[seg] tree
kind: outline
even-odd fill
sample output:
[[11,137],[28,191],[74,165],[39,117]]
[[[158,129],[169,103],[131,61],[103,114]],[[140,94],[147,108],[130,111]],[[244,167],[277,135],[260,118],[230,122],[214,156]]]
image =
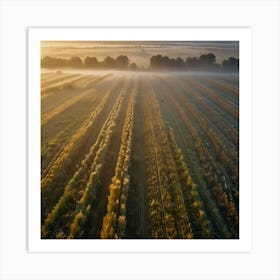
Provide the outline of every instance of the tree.
[[138,68],[138,67],[135,63],[131,63],[130,65],[130,69],[133,70],[137,70]]
[[176,68],[183,69],[181,68],[185,68],[186,65],[184,61],[181,57],[177,57],[176,62]]
[[233,57],[229,57],[229,59],[228,60],[224,60],[222,63],[223,70],[224,69],[230,71],[239,71],[239,59],[237,59]]
[[104,67],[107,68],[114,68],[116,64],[114,58],[113,58],[109,56],[107,56],[104,60]]
[[216,58],[214,54],[212,53],[208,53],[210,54],[202,54],[199,58],[199,62],[201,66],[213,66],[216,61]]
[[51,68],[62,67],[67,66],[68,62],[68,60],[59,58],[55,58],[47,56],[45,57],[41,60],[41,67],[47,68]]
[[157,69],[162,67],[162,55],[155,55],[151,57],[150,62],[150,67],[154,69]]
[[96,57],[89,57],[87,56],[84,61],[84,65],[87,67],[96,67],[98,65],[98,61]]
[[116,58],[116,63],[118,68],[126,68],[129,64],[129,60],[127,56],[121,55]]
[[197,57],[190,57],[190,56],[186,58],[186,67],[192,69],[198,67],[198,61]]
[[75,67],[79,67],[82,66],[83,63],[80,57],[71,57],[71,59],[69,61],[69,66]]

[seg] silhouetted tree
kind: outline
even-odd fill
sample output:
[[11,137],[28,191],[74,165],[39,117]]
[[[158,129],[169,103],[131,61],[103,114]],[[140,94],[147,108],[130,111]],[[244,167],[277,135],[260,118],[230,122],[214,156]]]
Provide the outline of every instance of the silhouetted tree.
[[131,63],[130,65],[130,69],[133,70],[137,70],[138,69],[138,65],[137,67],[136,63]]
[[80,57],[71,57],[70,61],[69,62],[69,66],[74,67],[81,67],[83,63]]
[[151,57],[150,62],[150,67],[154,69],[157,69],[162,67],[162,55],[155,55]]
[[185,64],[184,60],[180,57],[177,57],[176,61],[174,58],[170,58],[167,56],[162,57],[162,55],[155,55],[157,56],[152,56],[150,60],[150,67],[154,69],[175,69],[173,70],[181,69],[185,68]]
[[116,60],[116,64],[118,68],[124,68],[128,66],[129,64],[129,60],[127,56],[121,55],[117,57]]
[[187,57],[186,60],[186,67],[192,69],[197,68],[199,64],[198,61],[197,57]]
[[169,57],[168,56],[164,56],[162,59],[162,67],[166,69],[167,68],[169,68],[172,64],[172,62],[171,62]]
[[176,68],[182,69],[185,68],[186,65],[184,61],[181,57],[177,57],[176,62]]
[[87,56],[84,61],[84,65],[87,67],[97,67],[98,65],[98,61],[96,57],[89,57]]
[[228,60],[224,60],[222,63],[223,70],[224,69],[230,71],[239,71],[239,59],[237,59],[233,57],[229,57],[229,59]]
[[216,58],[214,54],[212,53],[208,53],[210,54],[202,54],[199,58],[199,62],[200,66],[213,66],[216,61]]
[[55,58],[47,56],[41,60],[41,67],[49,68],[62,67],[67,66],[68,62],[68,60],[59,58]]
[[103,64],[105,68],[114,68],[116,64],[114,58],[113,58],[109,56],[108,56],[104,59]]

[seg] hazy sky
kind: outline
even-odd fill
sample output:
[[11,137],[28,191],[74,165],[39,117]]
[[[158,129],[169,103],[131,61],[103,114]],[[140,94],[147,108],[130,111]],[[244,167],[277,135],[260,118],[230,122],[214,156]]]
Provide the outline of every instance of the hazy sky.
[[105,41],[107,42],[96,41],[41,41],[41,56],[43,57],[48,56],[64,58],[69,58],[73,56],[78,56],[83,59],[87,56],[94,56],[100,61],[104,59],[107,56],[117,57],[119,55],[126,55],[130,58],[130,63],[135,62],[138,66],[142,66],[146,67],[149,66],[151,56],[158,54],[166,55],[173,58],[177,58],[179,56],[183,58],[190,56],[195,56],[199,57],[202,54],[215,53],[217,62],[220,63],[225,59],[232,56],[239,58],[239,41],[158,41],[138,41],[140,42],[134,41],[133,42],[127,41]]

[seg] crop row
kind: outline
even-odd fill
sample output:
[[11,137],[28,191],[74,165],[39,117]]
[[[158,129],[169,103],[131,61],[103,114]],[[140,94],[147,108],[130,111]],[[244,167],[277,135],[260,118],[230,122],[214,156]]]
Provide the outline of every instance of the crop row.
[[86,225],[86,222],[89,216],[89,209],[91,209],[91,205],[96,202],[96,190],[98,186],[101,172],[103,168],[104,164],[104,160],[109,147],[113,132],[113,131],[116,126],[116,121],[119,115],[121,108],[122,103],[126,93],[127,93],[126,89],[123,89],[114,106],[103,128],[100,132],[99,137],[98,149],[95,156],[92,164],[90,168],[90,175],[87,182],[86,187],[81,198],[78,203],[75,212],[76,214],[73,221],[70,226],[70,233],[68,238],[78,238],[83,233],[83,229]]
[[186,115],[184,111],[177,101],[168,95],[168,99],[175,108],[178,113],[185,124],[188,130],[192,136],[195,144],[195,148],[204,171],[203,177],[205,178],[208,187],[210,188],[220,212],[226,223],[228,227],[228,230],[221,227],[222,234],[227,237],[236,236],[238,235],[238,213],[234,204],[232,192],[229,190],[224,188],[224,183],[225,177],[220,170],[216,164],[214,160],[203,143],[199,135],[194,127],[192,123]]
[[[234,159],[238,158],[238,154],[239,138],[238,132],[233,128],[232,124],[224,119],[206,102],[204,98],[199,97],[199,92],[195,90],[192,90],[191,93],[186,89],[187,95],[187,99],[185,95],[180,94],[182,93],[178,89],[178,87],[175,87],[173,83],[166,79],[165,82],[171,90],[177,94],[179,94],[181,99],[186,102],[191,100],[193,109],[192,112],[195,110],[194,103],[196,104],[197,108],[197,114],[204,118],[207,122],[208,126],[212,128],[212,134],[214,133],[224,147],[230,155],[229,156]],[[178,85],[182,85],[179,80],[177,82]]]
[[55,91],[56,90],[65,88],[73,83],[86,78],[87,77],[79,74],[69,77],[67,77],[67,79],[53,83],[50,85],[43,87],[41,87],[41,98],[44,99],[48,96],[52,95]]
[[168,138],[165,126],[162,119],[160,109],[156,98],[154,92],[150,89],[148,98],[145,94],[144,103],[144,118],[145,134],[146,150],[149,198],[150,200],[150,212],[151,230],[153,238],[193,238],[193,233],[184,201],[184,198],[177,169]]
[[41,75],[41,82],[44,81],[45,81],[54,77],[57,77],[57,73],[55,72],[42,72]]
[[197,190],[197,185],[193,181],[191,177],[190,173],[186,164],[182,153],[175,140],[174,133],[173,135],[173,130],[170,126],[168,135],[170,146],[171,144],[172,151],[175,161],[178,175],[181,183],[184,200],[188,213],[189,218],[192,226],[194,238],[210,238],[210,230],[207,217],[203,208],[203,204]]
[[239,145],[239,135],[236,129],[233,128],[233,126],[226,122],[216,111],[211,108],[208,103],[194,95],[193,96],[197,103],[201,108],[200,112],[201,111],[202,111],[209,116],[207,119],[211,119],[211,123],[215,123],[216,124],[211,126],[217,126],[220,128],[216,130],[218,135],[219,133],[221,140],[222,138],[225,146],[226,147],[229,143],[229,148],[233,150],[234,152],[234,156],[238,155],[237,154],[236,147],[240,146]]
[[238,157],[230,150],[225,151],[225,148],[223,143],[220,139],[218,135],[211,129],[211,125],[207,119],[203,118],[200,112],[175,90],[173,91],[173,95],[178,98],[178,99],[196,121],[201,129],[209,140],[212,146],[216,156],[225,167],[228,172],[232,178],[233,182],[236,182],[238,179],[238,167],[237,163]]
[[107,213],[103,219],[103,224],[101,234],[101,238],[105,239],[110,238],[122,238],[125,236],[126,222],[126,204],[128,192],[130,181],[130,176],[128,172],[130,165],[131,148],[133,133],[134,112],[136,93],[134,90],[130,97],[124,125],[122,133],[120,149],[115,170],[115,174],[112,180],[111,184],[109,188],[110,192],[108,199],[107,208]]
[[46,88],[51,85],[59,82],[62,82],[71,78],[79,76],[80,75],[74,74],[59,74],[61,75],[56,75],[49,77],[51,78],[43,79],[41,82],[41,89]]
[[214,91],[198,82],[194,80],[189,80],[189,83],[196,89],[204,93],[205,96],[209,97],[210,100],[216,104],[221,108],[231,115],[233,118],[238,119],[239,119],[239,111],[238,107],[233,104],[227,100],[226,100],[220,96],[217,95]]
[[80,93],[64,102],[57,106],[52,110],[43,114],[42,113],[41,126],[43,126],[48,123],[48,122],[59,114],[63,112],[81,100],[87,96],[93,93],[93,91],[91,88]]
[[[239,137],[238,130],[234,129],[233,125],[224,118],[222,118],[220,114],[210,106],[208,102],[206,102],[204,98],[201,97],[199,92],[193,89],[189,92],[189,87],[185,88],[185,85],[182,85],[181,80],[176,80],[176,84],[181,86],[181,87],[187,95],[188,99],[193,101],[198,108],[201,115],[202,115],[211,123],[211,127],[215,128],[216,133],[218,134],[224,145],[226,149],[234,151],[234,157],[237,158],[238,156],[238,151],[236,151],[236,146],[238,149],[239,143]],[[176,88],[173,83],[168,80],[166,80],[169,87],[174,91],[178,92],[178,86]]]
[[75,238],[78,234],[82,234],[82,228],[86,219],[90,215],[91,205],[95,199],[95,189],[99,182],[99,176],[102,169],[102,164],[112,136],[113,130],[116,125],[116,120],[119,114],[122,102],[127,90],[123,90],[119,95],[110,113],[105,121],[96,141],[91,147],[89,152],[82,161],[78,169],[68,183],[62,196],[51,212],[48,215],[42,228],[42,236],[46,238],[50,237],[65,238]]
[[104,95],[101,101],[98,106],[87,118],[82,124],[78,130],[72,135],[66,144],[59,153],[56,159],[50,163],[49,167],[45,175],[44,173],[41,182],[41,189],[43,190],[50,186],[57,177],[59,177],[60,172],[64,172],[64,166],[67,162],[71,161],[71,155],[74,149],[76,149],[84,136],[91,126],[92,127],[94,124],[94,122],[97,117],[102,111],[106,103],[112,92],[114,84]]
[[214,85],[218,88],[222,90],[227,93],[229,93],[235,97],[239,98],[239,91],[238,89],[219,81],[212,79],[208,79],[210,78],[206,79],[209,83]]
[[90,88],[96,84],[107,78],[111,76],[113,74],[108,74],[101,76],[97,76],[93,78],[93,76],[90,76],[92,77],[84,81],[81,81],[77,82],[77,86],[79,86],[83,88]]

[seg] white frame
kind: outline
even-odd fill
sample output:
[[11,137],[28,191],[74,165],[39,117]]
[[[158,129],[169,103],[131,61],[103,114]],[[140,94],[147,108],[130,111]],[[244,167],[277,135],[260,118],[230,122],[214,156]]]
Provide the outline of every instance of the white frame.
[[[248,149],[252,140],[252,113],[251,68],[251,30],[246,28],[170,28],[163,28],[54,28],[29,28],[29,171],[29,243],[28,247],[30,252],[250,252],[252,244],[252,229],[251,224],[252,218],[251,195],[252,177],[252,149]],[[239,41],[240,75],[240,90],[239,105],[240,117],[239,121],[240,129],[240,182],[239,187],[240,199],[239,208],[240,230],[239,239],[180,240],[103,240],[95,239],[79,240],[65,240],[41,239],[40,222],[40,148],[40,75],[41,41],[56,41],[64,41],[140,41]]]
[[[279,280],[280,246],[279,238],[280,234],[279,150],[280,104],[279,92],[280,60],[279,52],[280,46],[280,4],[278,0],[183,0],[166,0],[162,1],[152,0],[119,1],[99,0],[62,0],[58,1],[42,0],[37,1],[23,0],[0,0],[0,280],[55,280],[59,279],[76,280],[108,279],[123,280],[139,279],[176,280],[236,280]],[[27,67],[27,27],[51,27],[138,26],[234,27],[250,27],[252,31],[252,50],[253,74],[252,78],[253,98],[253,183],[252,200],[253,212],[252,219],[253,241],[251,253],[230,253],[138,254],[132,253],[128,254],[60,253],[29,253],[27,245],[28,241],[27,182]]]

